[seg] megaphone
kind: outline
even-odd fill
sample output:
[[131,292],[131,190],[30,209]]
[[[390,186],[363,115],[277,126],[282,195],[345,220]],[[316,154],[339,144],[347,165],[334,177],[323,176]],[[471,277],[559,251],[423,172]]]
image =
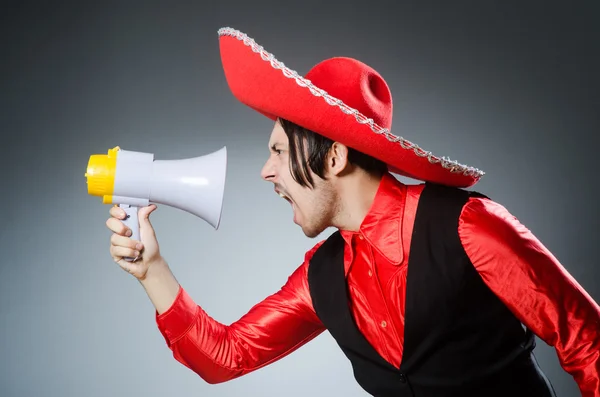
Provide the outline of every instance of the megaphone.
[[167,205],[187,212],[204,220],[217,230],[220,224],[226,176],[227,155],[226,146],[210,154],[194,158],[175,160],[154,160],[154,154],[125,150],[117,146],[104,155],[96,154],[90,156],[86,173],[88,194],[102,197],[103,204],[118,204],[128,214],[124,222],[132,231],[131,238],[140,241],[138,213],[139,208],[153,203]]

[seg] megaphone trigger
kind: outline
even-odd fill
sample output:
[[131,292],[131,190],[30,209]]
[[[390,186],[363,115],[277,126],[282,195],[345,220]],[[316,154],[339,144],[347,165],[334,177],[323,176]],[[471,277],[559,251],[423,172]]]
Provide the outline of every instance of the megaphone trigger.
[[[139,219],[138,215],[139,207],[128,204],[119,204],[119,207],[125,211],[126,215],[122,221],[126,227],[128,227],[132,232],[130,238],[137,241],[140,241],[140,232]],[[136,258],[124,257],[128,261],[132,261]]]

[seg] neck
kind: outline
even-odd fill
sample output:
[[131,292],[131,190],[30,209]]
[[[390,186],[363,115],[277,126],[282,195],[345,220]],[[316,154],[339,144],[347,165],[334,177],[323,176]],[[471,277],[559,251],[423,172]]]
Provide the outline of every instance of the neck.
[[361,224],[372,206],[374,200],[380,185],[382,177],[373,176],[365,172],[361,172],[349,177],[338,185],[338,210],[333,222],[333,226],[341,230],[352,231],[359,231]]

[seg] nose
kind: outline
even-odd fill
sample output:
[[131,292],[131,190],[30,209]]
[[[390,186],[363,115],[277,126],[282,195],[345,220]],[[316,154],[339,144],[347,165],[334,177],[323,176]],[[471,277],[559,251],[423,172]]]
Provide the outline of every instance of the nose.
[[274,179],[275,177],[275,170],[273,166],[273,162],[271,161],[271,157],[269,157],[269,158],[265,163],[261,171],[261,177],[266,181],[270,181]]

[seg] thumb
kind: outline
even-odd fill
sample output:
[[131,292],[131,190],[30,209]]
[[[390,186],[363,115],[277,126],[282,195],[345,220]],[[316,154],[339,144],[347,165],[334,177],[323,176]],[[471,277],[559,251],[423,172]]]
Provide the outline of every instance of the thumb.
[[153,233],[154,231],[149,218],[150,214],[158,208],[155,204],[151,204],[151,205],[140,208],[138,212],[138,218],[140,229],[144,229],[146,233],[147,232]]

